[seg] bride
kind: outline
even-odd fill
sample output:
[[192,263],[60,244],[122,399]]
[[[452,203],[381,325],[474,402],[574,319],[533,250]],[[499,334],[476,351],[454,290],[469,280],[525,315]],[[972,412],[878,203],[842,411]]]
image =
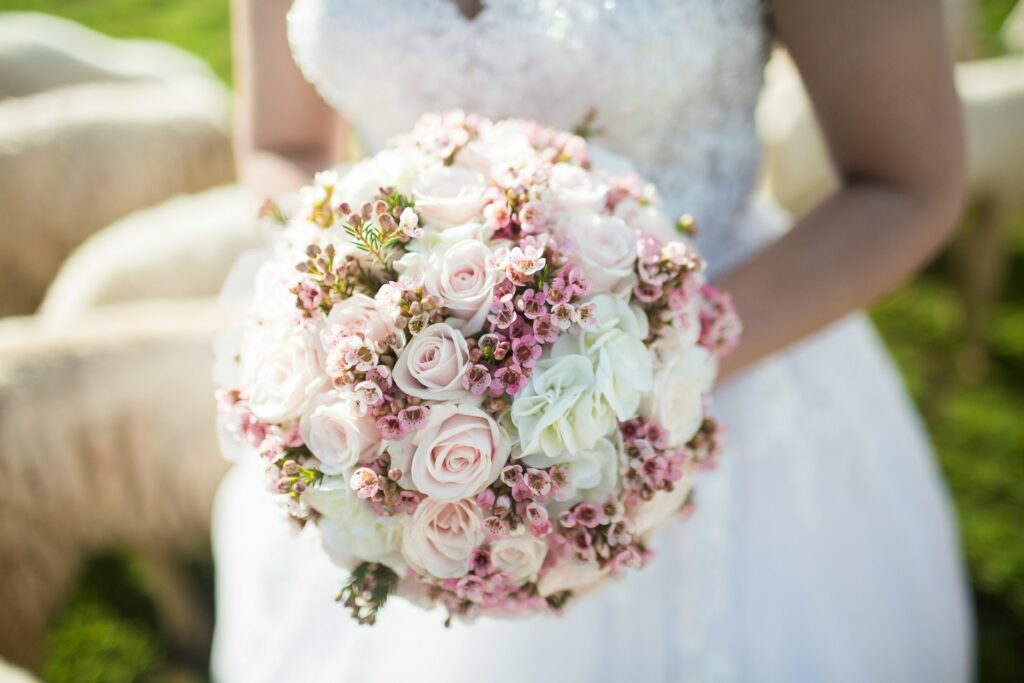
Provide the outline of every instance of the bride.
[[[372,629],[355,625],[332,599],[343,578],[307,535],[290,532],[264,489],[258,463],[237,465],[221,489],[214,526],[219,607],[212,671],[219,681],[965,681],[971,676],[970,610],[954,522],[928,443],[889,357],[860,309],[903,282],[947,238],[958,212],[964,162],[961,126],[937,0],[509,0],[296,0],[237,0],[241,174],[263,195],[290,191],[341,158],[348,135],[372,152],[426,111],[460,107],[492,117],[523,116],[568,129],[594,110],[593,141],[630,158],[659,188],[670,212],[694,214],[702,231],[698,242],[745,320],[745,341],[723,369],[726,378],[714,397],[714,411],[729,428],[729,446],[719,469],[699,482],[697,514],[662,530],[651,565],[570,608],[564,617],[442,626],[443,616],[393,600]],[[759,165],[753,111],[771,41],[783,42],[800,67],[843,182],[835,193],[791,228],[777,209],[750,196]]]

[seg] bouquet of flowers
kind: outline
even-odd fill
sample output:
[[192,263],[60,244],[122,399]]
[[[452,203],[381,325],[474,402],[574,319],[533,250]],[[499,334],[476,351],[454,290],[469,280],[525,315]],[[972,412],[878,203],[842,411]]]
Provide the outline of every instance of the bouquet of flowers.
[[218,391],[224,427],[265,461],[271,484],[297,523],[315,525],[325,551],[349,575],[338,596],[360,622],[373,623],[389,594],[446,607],[449,619],[553,611],[627,568],[640,568],[649,559],[649,534],[669,517],[690,506],[692,474],[715,463],[721,433],[704,406],[721,357],[737,343],[740,327],[728,298],[706,282],[703,262],[690,241],[692,220],[667,221],[654,188],[642,182],[626,162],[588,144],[582,137],[523,120],[490,121],[460,112],[424,116],[410,133],[345,173],[320,172],[288,213],[271,204],[264,213],[278,223],[269,257],[258,267],[242,329],[229,353],[237,383]]

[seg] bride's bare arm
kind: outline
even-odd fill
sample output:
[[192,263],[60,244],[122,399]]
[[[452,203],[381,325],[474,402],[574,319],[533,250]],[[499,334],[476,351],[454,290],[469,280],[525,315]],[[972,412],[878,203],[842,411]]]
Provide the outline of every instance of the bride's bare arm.
[[235,133],[236,161],[240,180],[262,195],[271,196],[294,189],[309,182],[311,175],[343,158],[345,132],[341,120],[304,78],[292,58],[287,40],[286,15],[292,0],[233,0],[233,21],[235,82],[239,97],[236,110]]
[[802,220],[778,243],[722,279],[720,285],[731,292],[745,326],[744,342],[722,367],[729,375],[854,310],[872,303],[901,284],[937,250],[950,235],[960,210],[965,162],[961,119],[938,0],[773,0],[776,29],[801,71],[842,181],[840,188]]

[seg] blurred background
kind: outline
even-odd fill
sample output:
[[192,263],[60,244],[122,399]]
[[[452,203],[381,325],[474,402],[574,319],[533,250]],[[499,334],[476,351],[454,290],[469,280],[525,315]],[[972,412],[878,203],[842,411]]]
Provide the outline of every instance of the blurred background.
[[[210,375],[212,337],[220,322],[214,296],[236,254],[259,240],[252,220],[258,201],[234,184],[230,141],[231,68],[228,0],[0,0],[0,382],[0,681],[205,681],[214,595],[208,531],[213,494],[226,467],[217,454]],[[984,681],[1024,681],[1024,2],[1013,0],[945,0],[970,146],[970,202],[956,241],[926,271],[871,311],[928,425],[956,504],[976,600],[979,678]],[[800,215],[835,182],[798,77],[784,53],[776,52],[769,65],[757,120],[766,149],[761,190]]]

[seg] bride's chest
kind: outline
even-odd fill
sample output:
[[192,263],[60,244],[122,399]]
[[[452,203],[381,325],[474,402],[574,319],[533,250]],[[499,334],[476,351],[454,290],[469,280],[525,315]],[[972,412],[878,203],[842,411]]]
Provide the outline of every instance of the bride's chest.
[[297,0],[290,16],[290,37],[299,64],[337,109],[377,137],[399,131],[423,111],[459,106],[492,116],[529,116],[557,126],[572,127],[591,109],[597,110],[597,126],[638,128],[665,125],[673,118],[677,126],[702,117],[720,118],[724,109],[749,110],[758,88],[765,47],[761,0],[482,0],[483,10],[469,20],[452,0]]

